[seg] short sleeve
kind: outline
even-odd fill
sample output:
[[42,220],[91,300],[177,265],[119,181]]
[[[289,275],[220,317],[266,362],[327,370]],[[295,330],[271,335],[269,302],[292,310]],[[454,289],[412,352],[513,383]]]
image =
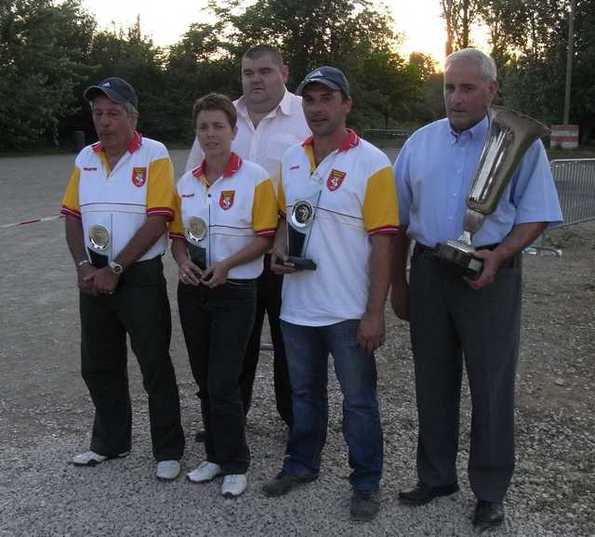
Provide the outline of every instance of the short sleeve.
[[255,188],[252,215],[252,227],[256,234],[260,236],[274,236],[277,227],[278,217],[277,203],[272,180],[268,178],[259,183]]
[[174,191],[173,214],[173,218],[169,225],[169,237],[173,239],[184,239],[184,234],[182,221],[181,208],[181,198],[178,193]]
[[80,212],[79,193],[80,171],[79,167],[75,167],[72,172],[69,179],[62,202],[61,214],[75,217],[79,219],[81,218]]
[[411,191],[409,187],[409,157],[408,144],[406,143],[402,148],[397,157],[394,164],[394,173],[399,206],[399,217],[401,225],[405,226],[409,226],[409,215],[412,199]]
[[146,212],[148,216],[152,216],[157,215],[166,217],[169,222],[174,218],[174,182],[173,177],[174,175],[172,161],[168,157],[154,160],[150,163],[148,176],[147,195],[147,205]]
[[396,193],[394,175],[391,167],[389,166],[381,169],[368,178],[363,206],[363,218],[365,228],[370,235],[379,233],[390,234],[395,234],[398,230],[398,205]]
[[515,225],[525,223],[541,222],[554,223],[561,223],[562,217],[558,195],[553,178],[549,161],[541,140],[537,140],[528,150],[522,160],[512,182],[511,201],[516,208]]

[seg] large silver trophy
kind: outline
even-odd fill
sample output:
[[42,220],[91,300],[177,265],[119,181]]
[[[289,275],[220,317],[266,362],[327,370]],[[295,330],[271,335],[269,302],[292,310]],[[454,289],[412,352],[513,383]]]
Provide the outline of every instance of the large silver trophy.
[[111,234],[109,229],[102,225],[96,224],[89,227],[88,234],[87,248],[91,262],[91,264],[97,268],[102,268],[108,265],[110,259],[111,243]]
[[539,122],[525,115],[499,107],[494,107],[489,110],[490,127],[466,202],[467,207],[464,219],[464,232],[458,240],[452,240],[436,245],[436,256],[452,265],[460,274],[473,279],[478,277],[483,269],[483,261],[475,255],[476,251],[472,246],[472,237],[481,227],[486,217],[494,212],[504,191],[508,185],[526,151],[536,140],[549,134],[549,129]]
[[321,193],[319,189],[316,194],[307,199],[296,200],[292,207],[290,214],[287,215],[287,237],[288,255],[285,262],[290,264],[294,268],[298,270],[316,270],[317,266],[313,260],[307,257],[307,249]]
[[205,270],[207,265],[206,252],[206,248],[201,245],[208,232],[208,225],[206,221],[199,217],[191,217],[185,230],[186,246],[190,260],[202,270]]

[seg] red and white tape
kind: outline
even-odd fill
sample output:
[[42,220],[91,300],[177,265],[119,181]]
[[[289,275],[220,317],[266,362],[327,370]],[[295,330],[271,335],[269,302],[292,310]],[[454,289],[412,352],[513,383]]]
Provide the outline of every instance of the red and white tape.
[[63,218],[63,215],[59,214],[53,216],[38,218],[8,224],[4,224],[0,225],[0,229],[4,229],[21,226],[30,224],[34,223],[51,221],[56,220]]

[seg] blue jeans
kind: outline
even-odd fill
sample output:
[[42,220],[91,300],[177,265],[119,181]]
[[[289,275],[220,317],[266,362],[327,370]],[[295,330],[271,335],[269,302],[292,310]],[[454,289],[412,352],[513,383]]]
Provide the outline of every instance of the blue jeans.
[[349,464],[352,469],[350,481],[354,489],[364,492],[373,492],[378,490],[382,472],[383,458],[383,438],[376,391],[377,375],[374,356],[361,349],[357,341],[358,320],[348,320],[333,325],[318,327],[301,326],[281,321],[281,325],[286,349],[292,395],[292,402],[294,421],[289,436],[283,470],[286,474],[305,476],[315,476],[319,474],[321,453],[326,441],[328,417],[327,376],[327,361],[329,353],[333,355],[335,371],[343,393],[343,434],[349,450]]

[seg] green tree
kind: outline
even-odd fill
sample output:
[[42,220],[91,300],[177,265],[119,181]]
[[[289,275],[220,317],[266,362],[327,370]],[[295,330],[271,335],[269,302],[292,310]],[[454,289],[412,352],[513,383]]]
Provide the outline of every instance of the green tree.
[[0,106],[0,150],[15,149],[32,146],[45,138],[57,143],[60,118],[76,107],[74,89],[88,74],[89,70],[85,63],[95,25],[94,19],[82,8],[79,0],[67,0],[59,4],[49,0],[1,0],[0,5]]
[[477,22],[478,12],[478,8],[481,0],[440,0],[442,16],[446,23],[447,40],[445,46],[445,52],[447,56],[456,50],[466,48],[471,45],[470,37],[470,33],[472,25]]

